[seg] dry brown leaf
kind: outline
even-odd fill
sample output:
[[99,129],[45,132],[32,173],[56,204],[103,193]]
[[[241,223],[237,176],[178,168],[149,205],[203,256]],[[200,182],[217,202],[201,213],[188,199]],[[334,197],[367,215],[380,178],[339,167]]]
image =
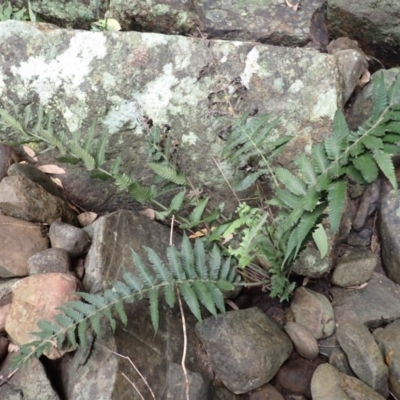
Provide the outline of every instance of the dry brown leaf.
[[293,4],[288,0],[285,0],[286,3],[289,8],[293,8]]
[[80,214],[82,210],[78,209],[75,205],[68,201],[67,202],[70,208],[74,210],[76,212],[78,213],[76,214]]
[[189,201],[190,200],[194,197],[198,198],[203,192],[203,189],[194,189],[196,190],[191,190],[187,193],[186,197]]
[[38,161],[38,159],[37,159],[35,151],[29,147],[25,145],[22,146],[26,154],[36,161]]
[[298,3],[297,4],[293,6],[293,10],[296,11],[300,8],[300,2]]
[[62,188],[63,188],[63,186],[62,181],[58,178],[50,177],[51,180],[58,186]]
[[351,286],[347,287],[347,289],[355,289],[359,290],[367,286],[368,284],[368,282],[365,282],[359,285]]
[[371,78],[371,75],[367,68],[361,77],[359,81],[360,85],[363,86],[369,82],[370,82]]
[[19,345],[10,342],[8,346],[8,351],[9,353],[13,353],[19,351],[20,348]]
[[393,353],[393,351],[390,351],[387,355],[385,359],[387,365],[390,366],[391,364]]
[[43,172],[49,174],[63,174],[66,172],[63,168],[59,167],[56,165],[41,165],[43,166],[39,166],[38,169]]
[[380,247],[380,243],[378,235],[374,232],[371,239],[371,245],[370,245],[372,253],[377,253],[379,251]]
[[97,218],[98,214],[93,212],[86,212],[78,215],[78,220],[81,226],[84,227],[88,225],[94,221]]
[[[204,228],[199,231],[196,232],[188,237],[189,239],[193,239],[201,237],[207,234],[210,231],[206,228]],[[212,231],[216,228],[214,227],[212,227],[211,230]]]
[[309,277],[305,277],[302,283],[303,288],[305,285],[306,287],[310,279]]
[[155,220],[155,211],[153,209],[148,208],[146,209],[139,212],[152,220]]
[[227,236],[224,240],[222,244],[224,245],[225,244],[231,240],[234,236],[232,232],[231,234]]

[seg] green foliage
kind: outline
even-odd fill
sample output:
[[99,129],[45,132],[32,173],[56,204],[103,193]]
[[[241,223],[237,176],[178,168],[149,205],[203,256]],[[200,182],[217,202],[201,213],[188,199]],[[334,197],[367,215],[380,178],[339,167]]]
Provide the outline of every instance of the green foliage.
[[147,265],[133,249],[132,258],[137,271],[137,276],[124,270],[123,277],[124,281],[116,281],[110,289],[106,289],[102,294],[76,293],[83,299],[79,301],[69,301],[58,308],[60,313],[55,316],[55,321],[42,321],[38,323],[39,331],[34,333],[38,340],[21,346],[20,354],[14,357],[13,368],[18,368],[33,356],[37,357],[51,350],[55,343],[57,348],[67,347],[75,349],[79,344],[85,348],[86,342],[86,331],[91,325],[97,335],[101,335],[100,318],[104,318],[115,331],[117,315],[125,326],[129,320],[122,304],[146,297],[149,299],[149,306],[152,323],[156,333],[159,326],[159,304],[162,294],[167,304],[172,307],[176,304],[177,294],[182,297],[195,317],[201,322],[201,304],[213,315],[217,315],[217,309],[221,312],[225,312],[223,291],[231,290],[236,286],[241,284],[239,276],[232,273],[229,258],[223,261],[220,251],[215,244],[207,263],[203,241],[197,239],[193,248],[188,238],[184,235],[179,253],[174,246],[167,247],[168,268],[158,254],[150,248],[145,247],[148,259]]
[[[24,7],[21,9],[16,9],[18,8],[12,6],[10,2],[0,4],[0,21],[5,21],[13,19],[13,20],[22,21],[26,21],[30,19],[30,15],[27,12],[26,8]],[[30,8],[30,4],[29,2],[29,6]]]
[[[332,233],[338,232],[346,201],[347,191],[347,179],[351,178],[363,184],[373,183],[380,171],[387,178],[397,193],[397,184],[392,161],[392,156],[399,153],[400,131],[400,106],[394,103],[400,92],[400,73],[388,92],[385,87],[382,75],[374,79],[375,102],[370,119],[355,131],[350,131],[341,110],[336,112],[333,123],[333,135],[311,149],[311,154],[302,154],[294,160],[297,170],[278,168],[273,171],[265,159],[270,160],[269,152],[282,149],[280,141],[268,142],[267,137],[276,125],[276,120],[264,117],[252,122],[254,133],[245,128],[233,130],[232,137],[229,137],[225,154],[235,166],[246,167],[251,157],[258,153],[262,161],[253,173],[254,180],[247,177],[237,187],[244,188],[268,172],[275,185],[275,198],[268,201],[268,206],[274,206],[276,211],[263,219],[258,208],[247,210],[248,221],[240,215],[226,231],[242,228],[241,244],[231,253],[240,259],[239,266],[243,268],[255,258],[264,259],[264,264],[270,267],[272,294],[281,293],[286,274],[307,241],[314,237],[322,257],[327,254],[328,240],[325,231],[322,232],[320,223],[326,211],[328,214]],[[267,147],[267,153],[263,156],[265,142],[270,143]],[[251,216],[258,216],[259,224]],[[255,246],[252,238],[257,238]],[[270,223],[264,223],[268,218]]]

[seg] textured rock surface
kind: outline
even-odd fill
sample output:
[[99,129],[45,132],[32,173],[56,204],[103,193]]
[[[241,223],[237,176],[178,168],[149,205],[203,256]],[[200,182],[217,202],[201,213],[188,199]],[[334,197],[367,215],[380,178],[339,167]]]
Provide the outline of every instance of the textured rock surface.
[[[59,312],[56,308],[67,301],[78,299],[73,293],[80,290],[80,282],[73,275],[57,273],[49,273],[30,276],[21,280],[14,285],[13,292],[13,299],[11,304],[11,308],[6,321],[6,330],[15,343],[21,345],[36,340],[36,337],[30,333],[37,331],[37,322],[40,320],[46,320],[51,321],[55,315]],[[65,352],[63,349],[59,350],[53,349],[47,356],[52,359],[60,358]]]
[[334,287],[331,290],[333,298],[332,304],[335,312],[335,316],[338,323],[348,320],[357,320],[370,328],[377,327],[385,323],[390,322],[400,317],[400,286],[394,283],[382,274],[374,273],[367,285],[361,289],[349,289]]
[[291,309],[294,315],[295,321],[309,330],[316,340],[332,335],[335,329],[335,319],[332,307],[329,301],[325,296],[321,294],[303,287],[299,287],[295,292],[291,305]]
[[309,330],[303,326],[295,322],[288,322],[284,328],[285,331],[289,336],[293,343],[295,347],[297,352],[303,357],[307,359],[314,359],[318,356],[319,350],[317,341]]
[[[169,229],[153,221],[139,213],[121,210],[102,217],[95,221],[92,225],[85,228],[92,239],[92,244],[85,260],[85,276],[83,282],[85,289],[93,293],[97,292],[110,286],[113,281],[122,279],[122,265],[128,271],[134,274],[138,274],[132,259],[131,249],[135,250],[143,260],[147,260],[147,253],[143,247],[150,245],[159,255],[168,266],[168,261],[166,257],[166,248],[169,243]],[[180,247],[180,237],[176,234],[173,238],[174,245]]]
[[257,308],[251,308],[246,310],[232,311],[225,314],[203,320],[202,324],[196,324],[196,330],[206,351],[212,368],[228,389],[237,394],[246,392],[261,386],[270,381],[282,364],[289,356],[292,350],[292,344],[289,338],[276,323]]
[[[8,21],[0,24],[0,41],[5,49],[0,55],[0,73],[3,77],[0,86],[0,95],[6,95],[15,105],[39,102],[45,109],[52,108],[57,112],[57,122],[70,131],[79,130],[83,138],[88,127],[94,120],[98,122],[96,132],[100,135],[105,127],[112,134],[106,160],[113,160],[121,154],[123,171],[140,179],[142,183],[149,183],[152,175],[146,165],[147,157],[145,150],[147,138],[142,122],[144,115],[158,125],[168,124],[179,144],[182,167],[195,185],[201,185],[218,203],[232,198],[229,187],[209,155],[219,160],[224,141],[216,133],[227,125],[219,116],[229,116],[230,103],[238,104],[238,113],[259,109],[259,113],[271,113],[280,117],[280,124],[272,136],[287,134],[295,137],[280,155],[279,162],[283,165],[292,165],[295,155],[308,150],[313,141],[320,142],[331,132],[333,116],[338,106],[342,104],[341,77],[333,56],[306,49],[279,47],[243,42],[213,41],[209,47],[204,40],[185,37],[133,32],[91,32],[54,29],[50,26]],[[116,194],[112,183],[91,179],[79,166],[63,165],[68,174],[60,176],[67,194],[74,193],[73,201],[94,212],[136,207],[130,196]],[[228,179],[232,180],[232,170],[222,161],[221,166]],[[45,163],[55,163],[49,152],[39,158]],[[7,131],[1,133],[0,139],[12,140],[12,135]],[[224,89],[230,94],[229,102],[223,97]],[[20,47],[18,52],[7,50],[14,48],[17,41]]]
[[313,376],[311,383],[312,400],[352,400],[357,399],[380,400],[385,400],[382,396],[377,393],[367,385],[358,379],[342,374],[332,366],[328,364],[323,364],[318,367]]
[[389,368],[389,387],[391,392],[398,398],[400,397],[400,318],[384,328],[375,333],[374,334],[376,340],[383,355],[387,361]]
[[346,252],[340,259],[332,275],[332,283],[338,286],[343,287],[356,286],[368,281],[372,276],[373,272],[377,265],[378,261],[378,255],[366,248],[349,248]]
[[398,16],[400,12],[400,4],[395,0],[389,0],[385,2],[380,2],[378,8],[375,0],[354,0],[350,2],[343,0],[328,0],[327,15],[329,32],[335,37],[344,36],[357,40],[362,48],[366,53],[374,56],[391,66],[398,65],[400,58],[400,29],[398,23]]
[[33,222],[38,222],[50,224],[58,219],[61,219],[66,222],[77,225],[77,221],[75,213],[69,207],[66,202],[57,197],[52,195],[48,192],[40,185],[21,175],[14,175],[16,176],[6,177],[0,182],[0,207],[6,215]]
[[355,321],[339,324],[336,334],[340,345],[346,354],[350,365],[356,376],[362,381],[370,386],[379,393],[386,398],[389,394],[388,387],[388,379],[389,373],[388,368],[385,364],[382,354],[372,335],[364,325]]
[[27,267],[29,258],[33,255],[48,248],[48,240],[42,233],[40,225],[10,217],[0,215],[0,276],[4,278],[8,278],[16,276],[25,276],[29,273]]
[[42,273],[56,272],[65,273],[70,273],[71,261],[69,253],[65,250],[60,248],[51,248],[37,253],[28,259],[28,269],[29,275],[32,275]]

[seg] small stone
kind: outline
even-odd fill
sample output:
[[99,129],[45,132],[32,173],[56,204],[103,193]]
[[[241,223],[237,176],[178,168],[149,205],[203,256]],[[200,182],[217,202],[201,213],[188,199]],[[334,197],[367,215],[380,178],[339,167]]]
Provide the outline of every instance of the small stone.
[[308,329],[314,337],[316,339],[324,338],[332,335],[335,329],[335,320],[332,306],[327,298],[321,294],[303,287],[299,287],[294,294],[294,298],[291,304],[291,308],[296,322],[302,325]]
[[27,267],[29,258],[33,255],[48,248],[48,240],[42,233],[40,225],[6,216],[0,215],[0,277],[4,278],[17,277],[22,277],[28,275],[28,271]]
[[365,247],[370,245],[373,232],[371,228],[365,228],[358,232],[352,231],[349,235],[347,239],[347,244],[351,245],[352,246],[356,246]]
[[12,164],[8,170],[8,176],[22,176],[27,178],[43,187],[46,191],[54,196],[58,197],[63,200],[65,199],[58,187],[51,179],[49,176],[37,168],[31,165],[27,164]]
[[356,321],[349,321],[339,325],[336,332],[338,341],[346,354],[351,368],[356,376],[379,393],[386,398],[389,394],[388,387],[388,380],[389,374],[388,367],[385,365],[382,354],[373,336],[364,325]]
[[28,263],[28,269],[29,275],[52,272],[69,273],[70,271],[71,262],[69,253],[65,250],[61,248],[51,248],[36,254],[29,258]]
[[270,384],[266,384],[257,390],[250,393],[248,399],[251,400],[285,400],[285,399],[282,395],[275,387]]
[[349,248],[346,252],[340,259],[332,275],[332,283],[341,287],[345,287],[356,286],[368,281],[372,276],[373,272],[377,265],[378,260],[378,256],[369,249],[365,248]]
[[295,322],[289,322],[285,325],[284,329],[292,341],[294,345],[297,352],[304,358],[312,360],[317,358],[319,351],[318,344],[316,340],[308,329],[301,325]]
[[52,248],[61,248],[65,250],[73,257],[78,257],[84,254],[89,249],[91,241],[88,234],[84,230],[70,225],[65,223],[59,222],[55,222],[50,225],[49,236]]
[[8,316],[11,307],[11,303],[10,303],[0,307],[0,332],[5,332],[5,328],[6,320]]
[[340,372],[347,375],[351,376],[355,376],[354,375],[353,371],[352,371],[346,355],[342,349],[340,348],[334,348],[330,354],[329,359],[329,363],[333,366]]
[[381,181],[382,180],[378,179],[368,187],[363,194],[360,202],[357,213],[352,226],[355,231],[359,231],[363,229],[369,216],[375,211],[380,198]]

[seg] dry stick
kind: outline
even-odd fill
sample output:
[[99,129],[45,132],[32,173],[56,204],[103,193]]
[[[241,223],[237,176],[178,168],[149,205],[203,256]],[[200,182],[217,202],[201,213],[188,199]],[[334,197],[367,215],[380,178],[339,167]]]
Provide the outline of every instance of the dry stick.
[[139,395],[140,396],[142,400],[146,400],[144,398],[134,383],[135,382],[133,382],[127,377],[125,373],[122,373],[122,374],[126,380],[130,383]]
[[211,155],[211,157],[219,170],[220,171],[228,186],[234,195],[238,203],[240,204],[241,202],[237,196],[235,192],[229,182],[226,176],[220,167],[218,163],[215,158]]
[[190,400],[189,393],[190,385],[189,387],[189,382],[185,365],[185,361],[187,349],[187,336],[185,318],[181,299],[179,290],[177,288],[177,295],[179,303],[180,310],[182,318],[182,326],[184,338],[184,346],[181,363],[183,371],[185,377],[186,387],[186,400]]
[[175,215],[172,215],[171,223],[170,234],[170,246],[174,245],[173,244],[173,231],[174,223]]
[[[156,400],[154,393],[151,388],[146,379],[139,370],[136,366],[128,356],[125,356],[106,347],[98,343],[95,344],[107,350],[116,355],[129,361],[129,362],[138,374],[145,384],[146,386],[149,390],[151,394],[153,399]],[[129,379],[128,380],[130,383]]]

